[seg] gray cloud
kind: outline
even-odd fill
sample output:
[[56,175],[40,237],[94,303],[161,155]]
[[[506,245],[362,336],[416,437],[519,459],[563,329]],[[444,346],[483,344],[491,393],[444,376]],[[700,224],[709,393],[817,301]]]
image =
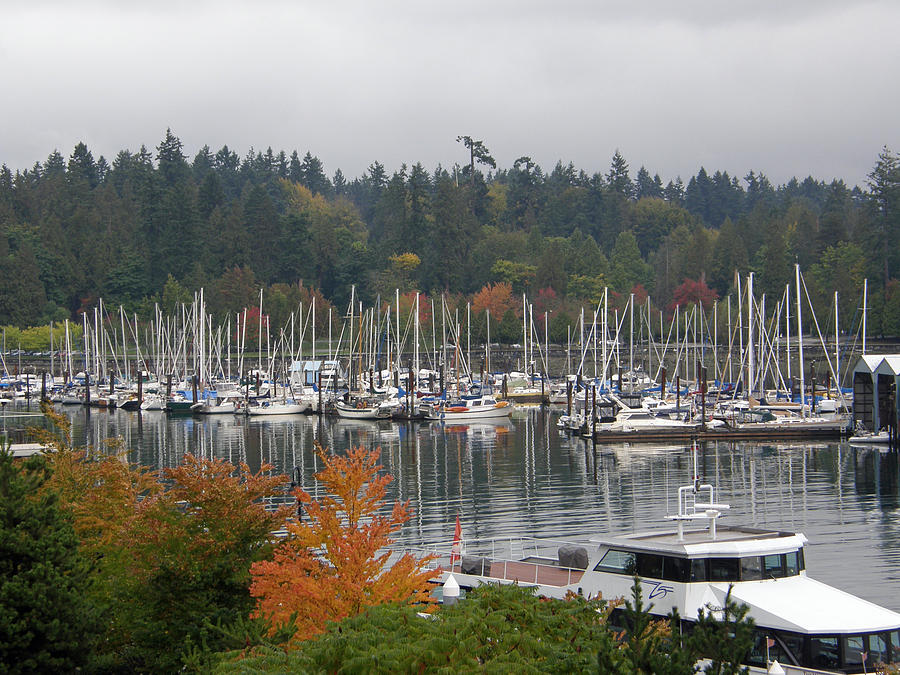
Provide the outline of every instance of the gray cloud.
[[377,159],[394,171],[404,162],[447,166],[467,159],[455,136],[465,133],[483,139],[502,167],[527,154],[549,170],[559,159],[590,171],[604,171],[618,147],[635,170],[642,164],[666,179],[694,174],[701,165],[739,175],[762,170],[778,183],[793,175],[863,182],[882,145],[897,146],[896,112],[900,98],[893,74],[900,52],[894,33],[900,22],[900,5],[893,2],[844,3],[830,0],[782,2],[662,2],[624,3],[515,1],[438,3],[420,2],[159,2],[143,5],[97,0],[85,3],[41,2],[5,9],[0,32],[0,57],[4,65],[0,160],[13,168],[26,168],[56,148],[67,155],[79,140],[110,160],[119,149],[156,146],[170,126],[191,155],[206,143],[215,150],[225,144],[243,155],[251,148],[309,151],[353,177]]

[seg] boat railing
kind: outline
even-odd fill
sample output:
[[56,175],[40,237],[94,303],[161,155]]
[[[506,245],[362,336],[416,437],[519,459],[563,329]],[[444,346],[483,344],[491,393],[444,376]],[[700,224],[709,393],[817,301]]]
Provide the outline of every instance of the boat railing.
[[565,586],[578,582],[584,573],[586,568],[567,565],[560,561],[560,548],[574,546],[584,548],[587,556],[587,545],[569,541],[540,539],[525,537],[506,538],[485,540],[462,540],[456,553],[453,548],[455,542],[443,542],[405,549],[418,558],[428,555],[434,556],[429,564],[431,568],[472,574],[483,577],[538,585]]
[[[778,664],[785,675],[835,675],[835,671],[830,671],[814,669],[806,666],[796,666],[789,664],[783,664],[779,662]],[[774,672],[770,664],[769,668],[756,666],[749,666],[747,672],[754,674],[766,674]],[[869,670],[873,673],[877,671]]]

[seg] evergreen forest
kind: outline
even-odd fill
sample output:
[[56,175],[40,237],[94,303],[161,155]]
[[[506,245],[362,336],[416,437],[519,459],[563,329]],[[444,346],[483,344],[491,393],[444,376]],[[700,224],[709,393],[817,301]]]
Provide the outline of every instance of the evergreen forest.
[[841,327],[847,327],[859,313],[864,279],[868,279],[869,335],[900,336],[900,156],[886,147],[876,156],[864,187],[806,177],[774,186],[762,171],[740,177],[701,167],[695,176],[665,181],[645,166],[634,170],[617,150],[607,172],[590,174],[562,161],[548,171],[524,155],[508,167],[498,167],[483,140],[459,136],[459,165],[428,168],[417,162],[392,171],[375,160],[361,177],[347,177],[338,169],[329,177],[321,160],[309,153],[250,150],[243,158],[227,146],[215,151],[206,146],[189,158],[180,139],[169,129],[156,149],[122,150],[110,162],[80,142],[67,157],[57,151],[27,170],[0,169],[0,266],[6,291],[0,295],[0,325],[27,327],[76,318],[99,300],[143,317],[152,317],[156,303],[169,310],[203,287],[210,311],[224,316],[257,305],[260,289],[266,289],[269,311],[290,314],[297,302],[314,296],[343,310],[352,294],[368,304],[413,291],[467,300],[502,289],[511,309],[521,310],[521,294],[533,299],[538,315],[552,311],[551,331],[558,340],[583,307],[595,307],[609,287],[613,304],[623,307],[632,293],[670,315],[675,305],[708,304],[734,293],[736,279],[754,271],[757,293],[780,299],[799,264],[817,312],[827,313],[839,294]]

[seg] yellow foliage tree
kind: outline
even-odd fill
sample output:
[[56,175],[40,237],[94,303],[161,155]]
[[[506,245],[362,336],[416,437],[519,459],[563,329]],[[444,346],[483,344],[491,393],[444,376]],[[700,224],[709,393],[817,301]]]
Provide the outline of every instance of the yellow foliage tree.
[[421,260],[415,253],[406,252],[401,254],[391,255],[388,259],[396,271],[409,274],[419,267]]
[[325,467],[314,476],[328,494],[317,501],[299,487],[294,493],[305,506],[308,520],[288,523],[290,537],[275,552],[272,560],[256,562],[251,568],[251,594],[257,598],[256,616],[266,618],[276,628],[294,618],[297,629],[294,640],[303,640],[324,630],[326,623],[359,614],[365,607],[385,603],[428,602],[428,581],[435,573],[427,568],[432,557],[418,559],[406,552],[390,564],[394,555],[386,548],[395,541],[390,537],[412,516],[407,503],[395,502],[389,516],[379,514],[391,475],[379,475],[379,449],[351,448],[345,456],[328,455],[318,444],[316,451]]

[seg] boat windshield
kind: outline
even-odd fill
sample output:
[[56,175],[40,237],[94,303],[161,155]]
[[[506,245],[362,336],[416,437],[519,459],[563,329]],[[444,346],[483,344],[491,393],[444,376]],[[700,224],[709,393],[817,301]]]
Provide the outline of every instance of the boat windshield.
[[629,575],[637,574],[642,577],[687,583],[696,582],[732,582],[782,578],[798,575],[805,567],[802,548],[788,553],[732,558],[688,558],[610,548],[595,567],[595,571]]

